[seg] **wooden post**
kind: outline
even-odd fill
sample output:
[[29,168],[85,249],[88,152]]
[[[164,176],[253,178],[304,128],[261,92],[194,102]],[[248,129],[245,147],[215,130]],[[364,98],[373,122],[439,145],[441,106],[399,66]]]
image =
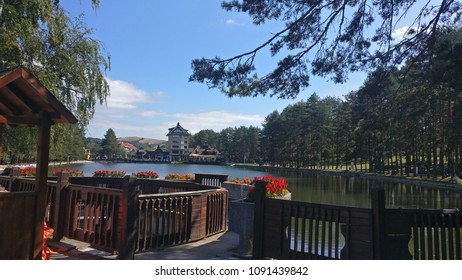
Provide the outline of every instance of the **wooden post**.
[[8,186],[6,186],[6,190],[10,192],[15,191],[13,188],[13,184],[16,178],[19,177],[20,173],[20,171],[19,167],[12,167],[10,171],[10,177]]
[[61,240],[64,235],[63,227],[64,207],[65,205],[61,203],[61,198],[66,198],[64,193],[69,184],[69,172],[63,171],[58,174],[57,186],[55,194],[55,202],[53,208],[53,212],[52,223],[54,231],[53,236],[53,240],[57,241]]
[[195,241],[203,238],[202,233],[202,223],[200,223],[200,222],[202,218],[202,193],[198,194],[196,194],[192,196],[191,197],[191,210],[189,222],[191,228],[190,229],[190,234],[187,239],[189,240],[187,241]]
[[207,233],[207,212],[208,208],[207,197],[207,193],[201,193],[201,201],[200,228],[200,238],[202,239],[206,237]]
[[137,232],[137,226],[136,228],[137,221],[138,199],[139,190],[135,185],[136,177],[127,174],[123,179],[122,185],[123,197],[122,201],[120,201],[119,215],[120,223],[118,229],[118,242],[119,254],[118,258],[124,260],[133,260],[136,248]]
[[35,241],[33,245],[33,256],[30,258],[40,260],[42,257],[42,248],[44,224],[46,212],[46,204],[48,171],[50,138],[51,121],[48,112],[42,111],[40,121],[38,136],[37,151],[36,182],[37,196],[37,200],[35,214],[35,229],[34,231]]
[[379,260],[383,260],[385,257],[386,240],[385,223],[385,192],[383,186],[373,186],[371,194],[371,200],[373,215],[373,230],[374,238],[373,253],[374,259]]
[[255,184],[254,197],[254,220],[253,243],[253,259],[264,259],[263,237],[264,227],[264,210],[265,206],[264,203],[266,192],[266,182],[262,180],[258,180]]

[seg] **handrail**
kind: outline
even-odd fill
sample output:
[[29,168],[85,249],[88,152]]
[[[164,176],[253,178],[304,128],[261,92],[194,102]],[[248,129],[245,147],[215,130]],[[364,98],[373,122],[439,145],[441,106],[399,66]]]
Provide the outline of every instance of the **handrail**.
[[227,214],[227,191],[222,189],[212,189],[208,190],[184,192],[139,195],[138,221],[137,225],[138,239],[136,243],[136,252],[161,248],[202,239],[206,237],[226,230]]
[[389,259],[404,260],[410,259],[425,260],[462,259],[462,214],[459,209],[385,209],[385,194],[383,188],[373,188],[371,194],[371,208],[352,207],[265,198],[264,194],[265,190],[264,182],[257,181],[257,187],[254,194],[255,200],[254,210],[255,219],[254,226],[253,258],[298,259],[356,259],[369,260],[376,259],[385,260]]

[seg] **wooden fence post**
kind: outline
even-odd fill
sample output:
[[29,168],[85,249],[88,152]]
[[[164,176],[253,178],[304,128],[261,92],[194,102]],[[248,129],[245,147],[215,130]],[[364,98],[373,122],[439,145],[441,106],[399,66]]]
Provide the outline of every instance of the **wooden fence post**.
[[18,176],[19,178],[20,172],[20,168],[18,167],[12,167],[10,171],[10,177],[8,187],[7,185],[5,189],[10,192],[15,191],[14,189],[13,191],[13,185],[14,181]]
[[69,172],[63,171],[58,174],[57,185],[55,192],[55,196],[54,205],[52,204],[53,208],[50,212],[54,215],[51,217],[52,221],[52,225],[54,229],[53,240],[57,241],[61,240],[64,235],[63,223],[64,219],[64,213],[66,213],[65,208],[65,203],[62,203],[61,198],[66,198],[65,191],[69,184]]
[[374,236],[373,243],[373,255],[374,259],[379,260],[383,260],[385,257],[386,240],[385,223],[385,192],[383,186],[373,186],[371,193],[371,203],[373,214],[373,232]]
[[266,192],[266,182],[262,180],[258,180],[255,184],[254,194],[254,220],[253,243],[253,259],[264,259],[263,237],[264,227],[264,210],[265,206],[264,203]]
[[120,222],[118,232],[119,255],[118,258],[124,260],[133,260],[136,248],[137,230],[136,223],[137,225],[138,196],[139,192],[137,187],[135,185],[136,177],[127,174],[123,179],[122,185],[123,197],[123,201],[121,201],[119,213],[119,218]]

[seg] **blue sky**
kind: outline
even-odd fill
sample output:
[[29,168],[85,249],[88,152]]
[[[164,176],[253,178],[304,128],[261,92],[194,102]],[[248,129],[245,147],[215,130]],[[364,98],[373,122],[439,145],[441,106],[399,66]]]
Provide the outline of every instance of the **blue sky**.
[[[160,139],[165,139],[169,128],[175,126],[177,122],[194,134],[203,129],[211,129],[218,132],[227,127],[252,126],[261,127],[265,117],[275,110],[281,111],[288,105],[307,98],[315,91],[320,97],[331,96],[342,97],[352,90],[356,90],[363,84],[365,74],[352,74],[347,84],[335,85],[326,78],[312,78],[311,82],[312,86],[301,93],[297,99],[285,100],[267,97],[247,98],[228,98],[217,90],[209,90],[206,85],[187,81],[192,72],[191,61],[196,58],[218,56],[225,58],[250,50],[268,39],[271,34],[277,31],[280,23],[272,23],[262,26],[255,26],[247,15],[223,10],[220,5],[221,1],[176,0],[164,1],[140,1],[102,0],[98,10],[91,9],[91,0],[60,0],[63,7],[73,16],[84,13],[87,26],[93,29],[93,38],[101,42],[111,57],[111,70],[106,73],[111,92],[105,104],[97,106],[95,116],[88,127],[86,136],[102,138],[109,128],[113,129],[117,137],[136,136]],[[267,49],[259,57],[257,68],[266,73],[265,69],[270,69],[276,62]]]

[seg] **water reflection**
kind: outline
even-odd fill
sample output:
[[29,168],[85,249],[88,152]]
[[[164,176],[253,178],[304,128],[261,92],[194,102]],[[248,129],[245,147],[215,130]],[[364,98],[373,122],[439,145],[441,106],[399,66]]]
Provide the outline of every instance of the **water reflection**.
[[271,169],[257,169],[250,167],[186,164],[150,164],[128,163],[88,163],[72,166],[84,172],[85,176],[92,176],[93,172],[98,169],[123,170],[128,174],[135,172],[148,170],[157,172],[161,178],[170,173],[192,173],[227,174],[230,179],[270,175],[285,177],[289,184],[289,189],[292,194],[292,200],[347,206],[371,207],[370,192],[373,186],[383,186],[386,193],[386,208],[432,208],[436,209],[447,208],[462,208],[462,187],[448,188],[421,186],[413,184],[407,184],[362,178],[353,176],[336,176],[321,174],[308,173],[297,171],[283,171]]
[[351,176],[336,176],[317,174],[298,174],[293,172],[286,175],[292,194],[292,199],[296,200],[319,203],[348,206],[367,207],[371,207],[370,192],[373,187],[382,187],[385,189],[386,203],[386,208],[428,208],[433,209],[458,208],[462,208],[462,188],[456,187],[447,188],[441,187],[419,186],[420,185],[383,181],[376,179],[369,179]]

